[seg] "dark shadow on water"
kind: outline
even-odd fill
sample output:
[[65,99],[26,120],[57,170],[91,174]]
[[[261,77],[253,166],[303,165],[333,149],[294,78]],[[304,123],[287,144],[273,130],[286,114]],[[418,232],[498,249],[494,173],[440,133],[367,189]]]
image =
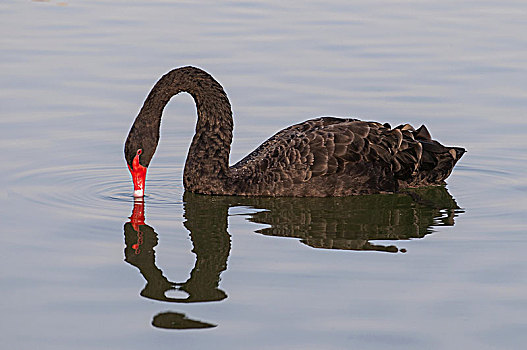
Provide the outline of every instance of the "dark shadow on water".
[[193,329],[208,328],[212,328],[216,327],[216,325],[199,321],[188,319],[185,315],[181,313],[171,312],[163,312],[165,313],[160,313],[155,316],[152,321],[152,325],[158,328],[171,329]]
[[[335,198],[256,198],[225,196],[207,196],[184,193],[184,225],[189,231],[196,260],[188,280],[184,282],[170,282],[155,264],[155,247],[158,243],[158,237],[153,228],[145,223],[145,202],[136,200],[130,220],[124,225],[125,243],[125,261],[138,268],[147,283],[140,293],[144,298],[173,303],[189,303],[221,301],[228,297],[219,287],[221,273],[227,269],[227,262],[231,247],[231,235],[227,232],[229,208],[240,207],[258,209],[245,215],[249,221],[270,226],[255,232],[269,236],[292,237],[313,248],[387,252],[394,253],[407,251],[394,245],[375,244],[371,241],[385,240],[396,241],[420,238],[433,232],[433,226],[452,226],[457,215],[463,212],[452,197],[444,187],[431,187],[394,195],[376,195]],[[183,313],[165,312],[155,316],[152,322],[155,327],[175,329],[210,328],[217,325],[187,318]],[[171,297],[166,294],[172,291],[183,293],[185,297]]]

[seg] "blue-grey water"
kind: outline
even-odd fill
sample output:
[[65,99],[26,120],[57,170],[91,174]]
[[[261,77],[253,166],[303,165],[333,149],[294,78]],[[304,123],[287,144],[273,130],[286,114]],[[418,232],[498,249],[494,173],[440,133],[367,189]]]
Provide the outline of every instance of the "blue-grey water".
[[[523,1],[274,1],[48,1],[0,1],[0,131],[1,177],[0,332],[3,349],[417,349],[523,349],[527,340],[527,152],[527,4]],[[182,168],[196,119],[194,103],[189,95],[176,96],[165,109],[160,146],[149,170],[145,204],[133,206],[131,181],[122,155],[123,141],[149,89],[163,73],[182,65],[196,65],[208,71],[223,84],[233,105],[235,124],[231,163],[240,159],[275,132],[294,123],[322,115],[348,116],[391,123],[426,124],[435,138],[448,145],[468,148],[445,187],[422,193],[427,201],[415,201],[408,195],[372,196],[343,199],[256,199],[191,196],[182,190]]]

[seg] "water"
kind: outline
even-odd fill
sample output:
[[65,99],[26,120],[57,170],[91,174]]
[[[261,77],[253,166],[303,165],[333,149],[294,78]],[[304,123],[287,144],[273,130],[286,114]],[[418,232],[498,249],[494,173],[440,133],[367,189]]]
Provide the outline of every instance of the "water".
[[[91,349],[142,348],[369,349],[392,348],[413,349],[520,349],[525,344],[527,297],[526,174],[527,80],[527,5],[521,1],[337,1],[311,2],[115,1],[50,1],[0,2],[1,50],[0,117],[3,186],[0,190],[2,234],[0,331],[5,349]],[[152,84],[169,69],[188,64],[204,67],[224,85],[234,109],[235,126],[232,162],[237,161],[280,128],[320,115],[350,116],[392,123],[426,124],[434,136],[447,145],[463,145],[468,151],[449,178],[447,188],[419,194],[427,200],[415,201],[404,195],[325,200],[212,198],[184,194],[180,175],[196,117],[192,99],[187,95],[176,96],[166,108],[160,146],[149,171],[146,202],[133,204],[131,183],[122,155],[123,143],[132,122]]]

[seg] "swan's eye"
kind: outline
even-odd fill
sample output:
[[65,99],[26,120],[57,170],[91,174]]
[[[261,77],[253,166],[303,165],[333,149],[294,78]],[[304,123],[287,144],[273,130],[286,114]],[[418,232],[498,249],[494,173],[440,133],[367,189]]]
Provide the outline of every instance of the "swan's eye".
[[142,154],[142,149],[137,150],[137,153],[135,154],[139,155]]

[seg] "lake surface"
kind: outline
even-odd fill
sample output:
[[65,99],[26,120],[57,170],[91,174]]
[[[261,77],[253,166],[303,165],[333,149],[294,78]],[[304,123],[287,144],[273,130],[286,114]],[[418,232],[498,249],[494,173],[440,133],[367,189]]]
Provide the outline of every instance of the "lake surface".
[[[0,213],[2,228],[0,330],[4,349],[352,349],[521,349],[527,340],[527,154],[527,4],[523,1],[130,1],[49,1],[4,1],[0,3],[0,70],[0,119],[2,162]],[[322,115],[346,116],[392,123],[426,124],[434,137],[445,144],[468,149],[444,187],[422,191],[423,203],[404,194],[333,199],[276,199],[196,196],[183,191],[182,168],[196,119],[194,103],[189,95],[175,96],[165,110],[160,147],[149,169],[146,202],[133,204],[131,180],[123,158],[123,143],[148,91],[163,73],[182,65],[196,65],[210,72],[225,88],[233,105],[235,126],[231,163],[236,162],[275,132],[294,123]]]

